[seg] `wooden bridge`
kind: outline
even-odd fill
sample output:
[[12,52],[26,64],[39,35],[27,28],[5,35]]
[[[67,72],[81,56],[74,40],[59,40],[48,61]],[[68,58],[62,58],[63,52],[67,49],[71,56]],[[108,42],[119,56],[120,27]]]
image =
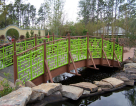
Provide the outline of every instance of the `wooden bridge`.
[[[52,82],[54,81],[51,79],[65,72],[81,76],[78,73],[77,68],[83,67],[87,67],[95,69],[99,69],[95,66],[98,65],[102,65],[112,67],[120,67],[120,62],[122,62],[123,58],[123,45],[118,44],[113,41],[106,40],[102,37],[104,36],[99,37],[89,36],[88,34],[85,36],[76,36],[72,37],[69,33],[67,37],[61,38],[56,37],[53,35],[51,36],[49,42],[46,42],[45,37],[35,37],[30,39],[26,39],[21,41],[15,41],[0,47],[0,62],[4,65],[0,64],[0,69],[2,69],[9,66],[13,64],[14,66],[14,80],[19,79],[23,81],[31,80],[33,82],[37,85],[41,83],[46,82],[49,80]],[[70,69],[71,70],[75,69],[75,73],[70,72]]]

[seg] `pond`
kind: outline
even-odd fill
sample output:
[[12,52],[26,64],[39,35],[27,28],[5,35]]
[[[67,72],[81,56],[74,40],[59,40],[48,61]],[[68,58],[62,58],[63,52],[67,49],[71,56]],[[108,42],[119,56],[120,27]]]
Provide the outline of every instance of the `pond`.
[[[117,91],[113,92],[109,92],[104,94],[93,96],[88,97],[84,98],[81,98],[75,101],[70,99],[66,101],[54,103],[47,104],[46,106],[136,106],[136,86],[132,87],[126,87]],[[120,71],[116,68],[110,68],[98,66],[100,70],[86,69],[84,71],[84,68],[78,69],[81,76],[69,76],[69,74],[63,74],[57,78],[56,78],[53,80],[57,79],[56,83],[57,82],[59,82],[63,84],[64,85],[66,85],[74,83],[83,82],[83,81],[88,82],[98,81],[104,78],[110,77],[111,76],[117,72]],[[61,79],[59,80],[58,80],[59,78]]]

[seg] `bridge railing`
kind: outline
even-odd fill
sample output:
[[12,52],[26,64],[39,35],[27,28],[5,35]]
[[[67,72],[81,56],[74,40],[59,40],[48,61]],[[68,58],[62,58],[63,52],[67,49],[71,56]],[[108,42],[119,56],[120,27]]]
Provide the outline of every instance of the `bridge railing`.
[[[22,52],[18,53],[16,48],[14,48],[14,80],[18,79],[18,78],[24,81],[31,80],[35,79],[44,74],[48,71],[48,73],[53,70],[57,68],[61,67],[65,65],[68,65],[77,61],[85,60],[93,58],[103,58],[115,60],[119,62],[120,61],[121,62],[123,58],[123,46],[115,43],[114,41],[108,41],[103,39],[103,37],[92,37],[88,35],[84,36],[80,36],[72,37],[70,35],[65,38],[59,39],[60,40],[55,40],[48,42],[45,43],[43,40],[42,43],[37,46],[35,46]],[[15,42],[14,45],[16,45]],[[44,77],[46,76],[45,74]]]
[[[18,41],[8,43],[1,46],[0,47],[0,69],[3,69],[11,65],[13,65],[13,53],[14,55],[13,51],[16,51],[16,54],[22,53],[24,51],[31,48],[36,46],[42,43],[43,43],[43,41],[44,39],[48,41],[52,41],[56,39],[62,39],[62,37],[60,36],[56,36],[53,34],[54,35],[49,35],[50,37],[48,38],[44,36],[36,36],[35,34],[35,37],[25,39],[21,40],[16,40]],[[28,52],[24,54],[23,55],[30,53]],[[16,48],[16,50],[13,49]],[[17,47],[14,47],[15,46]]]

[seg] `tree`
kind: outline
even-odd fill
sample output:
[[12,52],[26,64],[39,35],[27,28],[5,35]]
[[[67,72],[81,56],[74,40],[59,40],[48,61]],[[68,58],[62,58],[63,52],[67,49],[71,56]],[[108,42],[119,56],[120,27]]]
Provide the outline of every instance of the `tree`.
[[39,29],[38,32],[38,36],[41,36],[41,33]]
[[26,38],[30,38],[30,35],[28,31],[26,33]]
[[34,31],[32,30],[30,31],[31,37],[34,37]]

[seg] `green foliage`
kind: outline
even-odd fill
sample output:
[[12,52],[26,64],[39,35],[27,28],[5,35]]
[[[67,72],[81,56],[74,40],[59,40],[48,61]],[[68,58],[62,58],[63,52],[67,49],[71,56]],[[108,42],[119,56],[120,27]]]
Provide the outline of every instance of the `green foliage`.
[[26,38],[30,38],[30,35],[28,31],[26,33]]
[[8,80],[11,78],[11,74],[7,73],[5,73],[3,74],[7,77],[5,78],[4,79],[0,81],[0,85],[2,85],[4,89],[2,90],[4,91],[0,91],[0,97],[4,96],[8,94],[14,90],[15,89],[11,87]]
[[34,37],[34,31],[32,30],[30,31],[31,37]]
[[116,36],[116,41],[118,44],[118,36]]
[[38,36],[41,36],[41,33],[39,29],[38,34]]
[[17,30],[15,29],[9,29],[7,32],[7,36],[12,36],[12,39],[14,35],[16,40],[19,38],[19,34]]

